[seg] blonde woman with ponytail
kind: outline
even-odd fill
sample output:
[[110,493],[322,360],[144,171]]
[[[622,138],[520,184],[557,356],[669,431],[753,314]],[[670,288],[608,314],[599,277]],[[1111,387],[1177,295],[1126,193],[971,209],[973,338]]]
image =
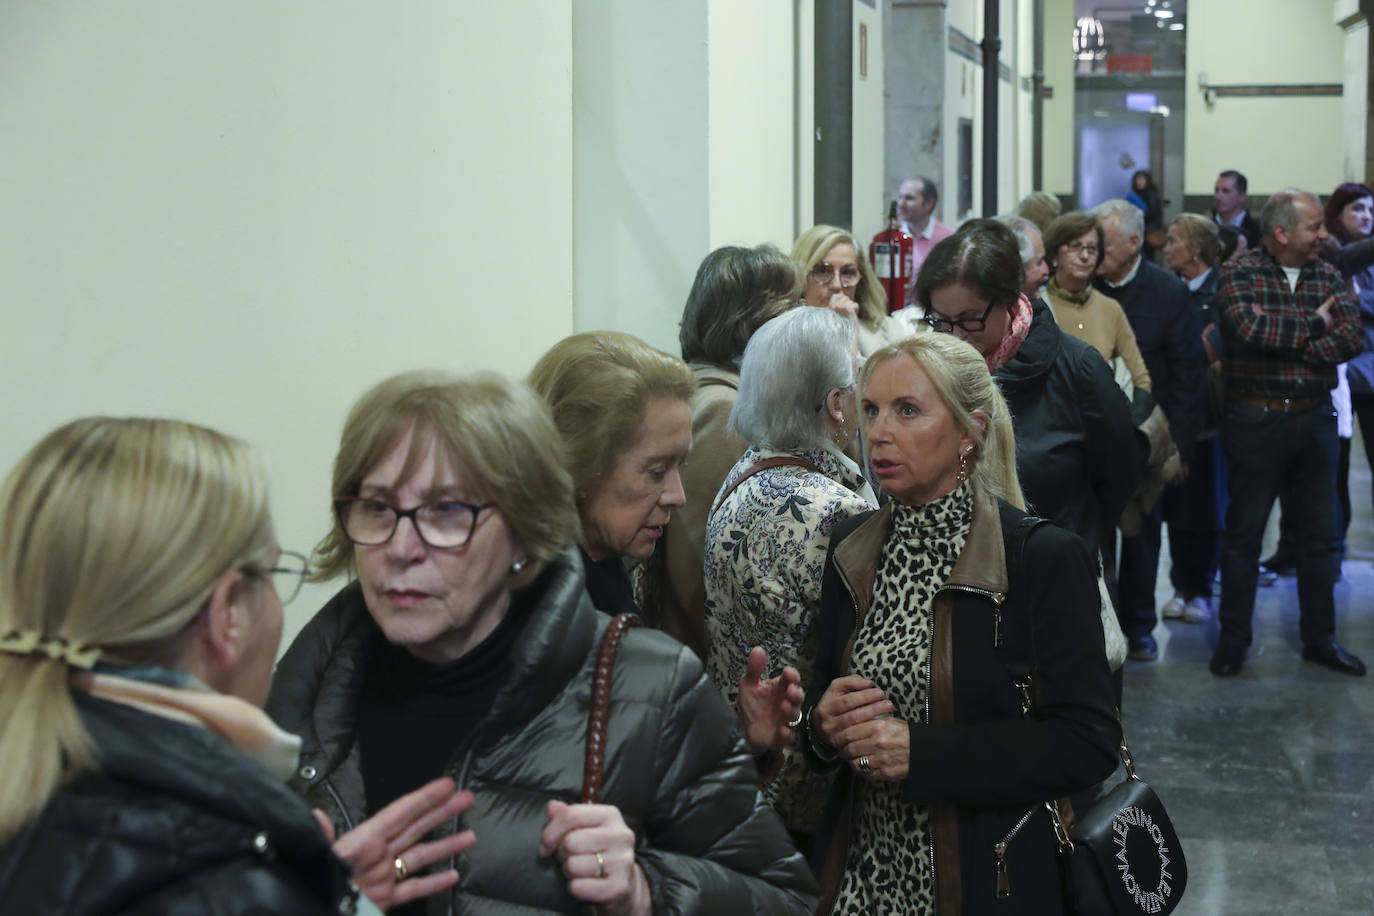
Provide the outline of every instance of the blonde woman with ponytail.
[[277,547],[262,470],[247,445],[209,429],[171,420],[86,418],[58,428],[29,451],[0,487],[0,760],[0,893],[6,913],[351,913],[359,886],[384,907],[452,885],[454,872],[405,881],[397,867],[401,855],[415,871],[472,843],[469,835],[417,848],[417,836],[471,801],[442,780],[335,842],[281,781],[294,770],[299,740],[278,729],[261,710],[281,634],[283,601],[292,598],[306,570],[303,558]]
[[[811,765],[837,774],[833,791],[846,803],[831,805],[812,862],[822,879],[822,913],[855,914],[879,912],[1062,913],[1055,843],[1042,802],[1088,788],[1111,774],[1119,734],[1103,642],[1095,564],[1081,539],[1049,523],[1029,528],[1016,467],[1016,443],[1007,406],[979,350],[950,334],[924,334],[872,353],[859,378],[860,415],[871,468],[889,499],[884,507],[837,524],[824,572],[816,644],[822,647],[804,697],[795,669],[758,685],[752,709],[773,697],[773,730],[783,738],[794,728]],[[1035,706],[1028,716],[1015,683],[1018,671],[1031,673]],[[1038,809],[1040,820],[1017,837],[1017,823]],[[1009,835],[1016,836],[997,863],[993,851]],[[1013,893],[998,897],[999,869]]]

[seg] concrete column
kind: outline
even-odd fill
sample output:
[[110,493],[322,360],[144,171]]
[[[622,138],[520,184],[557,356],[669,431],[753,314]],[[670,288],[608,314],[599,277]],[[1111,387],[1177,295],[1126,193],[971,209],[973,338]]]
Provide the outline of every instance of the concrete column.
[[1369,27],[1370,14],[1374,11],[1374,0],[1335,0],[1333,17],[1345,32],[1344,73],[1342,103],[1343,145],[1344,155],[1342,176],[1345,181],[1368,182],[1374,171],[1374,119],[1368,106],[1374,75],[1370,68],[1371,46],[1374,41],[1374,34]]
[[885,175],[888,192],[895,195],[899,181],[919,174],[929,178],[940,188],[942,202],[956,192],[944,175],[945,139],[942,131],[946,78],[946,59],[948,43],[947,0],[890,0],[890,13],[884,33],[884,54],[887,97],[885,108]]

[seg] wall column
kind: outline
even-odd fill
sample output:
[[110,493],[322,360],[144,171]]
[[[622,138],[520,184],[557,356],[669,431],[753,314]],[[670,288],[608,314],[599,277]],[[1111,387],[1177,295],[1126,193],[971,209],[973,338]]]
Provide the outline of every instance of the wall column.
[[944,174],[945,139],[942,128],[945,103],[947,36],[947,0],[891,0],[890,16],[884,30],[886,95],[885,114],[885,174],[888,193],[895,195],[899,182],[916,174],[928,177],[939,187],[942,203],[958,190],[951,187]]

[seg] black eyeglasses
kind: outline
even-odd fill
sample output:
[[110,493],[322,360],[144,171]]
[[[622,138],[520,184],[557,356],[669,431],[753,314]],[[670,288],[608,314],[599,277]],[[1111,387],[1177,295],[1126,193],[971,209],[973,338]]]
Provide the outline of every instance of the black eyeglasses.
[[282,604],[287,604],[298,595],[305,577],[310,572],[307,558],[300,553],[284,550],[279,552],[275,566],[265,568],[249,567],[249,571],[270,578],[274,588]]
[[921,319],[936,332],[951,333],[956,327],[970,333],[980,331],[985,328],[988,317],[996,305],[990,304],[979,318],[949,319],[932,310],[927,310]]
[[403,510],[377,499],[359,497],[334,500],[334,508],[341,527],[351,543],[362,546],[376,546],[386,543],[393,537],[401,519],[410,518],[422,542],[431,547],[442,549],[461,547],[469,541],[476,526],[480,511],[495,503],[473,504],[455,500],[444,500]]

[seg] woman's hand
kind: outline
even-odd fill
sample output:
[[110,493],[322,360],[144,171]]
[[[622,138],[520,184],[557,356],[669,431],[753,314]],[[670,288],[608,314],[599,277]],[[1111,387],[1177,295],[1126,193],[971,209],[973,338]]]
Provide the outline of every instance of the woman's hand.
[[890,714],[894,708],[892,703],[886,699],[882,691],[871,681],[858,675],[847,675],[832,681],[813,711],[813,725],[833,748],[845,755],[846,733],[850,728]]
[[844,292],[838,292],[832,294],[826,304],[828,308],[847,319],[857,320],[858,312],[858,304]]
[[840,736],[844,743],[842,754],[859,775],[884,781],[898,782],[906,778],[909,765],[909,726],[904,720],[889,716],[875,719],[847,728]]
[[336,840],[330,820],[318,808],[314,813],[332,844],[335,853],[352,867],[354,884],[379,908],[383,910],[442,891],[456,884],[459,876],[456,870],[450,869],[426,875],[419,873],[428,866],[463,852],[475,845],[475,835],[469,830],[428,842],[419,842],[429,831],[471,807],[475,798],[470,791],[456,791],[453,779],[441,778],[403,796]]
[[652,909],[651,893],[646,876],[635,859],[635,836],[625,823],[618,808],[610,805],[570,804],[552,799],[547,806],[549,819],[542,833],[539,851],[540,858],[556,853],[568,880],[568,892],[579,900],[596,905],[597,912],[609,916],[650,916]]
[[804,696],[800,675],[796,668],[788,665],[777,678],[766,679],[762,676],[767,667],[767,651],[756,645],[749,654],[746,671],[739,684],[737,710],[741,731],[752,752],[756,755],[768,750],[778,750],[790,743],[792,736],[792,724],[802,707]]

